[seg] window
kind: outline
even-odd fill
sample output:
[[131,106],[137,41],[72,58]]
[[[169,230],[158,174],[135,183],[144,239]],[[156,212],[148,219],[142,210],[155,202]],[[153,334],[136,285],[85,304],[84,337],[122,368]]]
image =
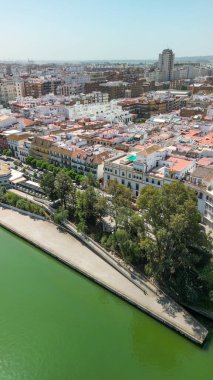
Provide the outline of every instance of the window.
[[126,173],[122,172],[122,176],[126,175],[124,174]]
[[153,178],[152,180],[152,184],[154,184],[155,183]]
[[131,174],[129,173],[128,177],[131,178]]
[[139,184],[136,184],[136,190],[139,190]]
[[115,170],[115,175],[117,175],[117,170]]
[[199,193],[199,199],[203,199],[203,193]]
[[158,180],[158,186],[162,185],[161,184],[160,180],[159,182]]
[[131,182],[128,182],[128,186],[131,190]]
[[149,182],[149,180],[150,179],[146,178],[146,182]]
[[110,175],[107,175],[107,180],[110,180]]
[[136,197],[138,197],[138,191],[136,191]]
[[121,182],[124,186],[125,184],[125,180],[123,178]]

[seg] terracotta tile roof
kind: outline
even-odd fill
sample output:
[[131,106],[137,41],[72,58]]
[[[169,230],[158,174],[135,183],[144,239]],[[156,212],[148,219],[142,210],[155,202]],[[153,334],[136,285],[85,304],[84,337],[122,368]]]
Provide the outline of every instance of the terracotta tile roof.
[[32,120],[24,118],[20,118],[17,120],[20,120],[24,123],[25,127],[31,126],[35,124],[34,123]]
[[173,171],[177,171],[177,172],[181,171],[185,169],[193,163],[193,161],[191,160],[182,159],[182,158],[171,157],[166,161],[172,163],[172,166],[171,164],[170,169]]
[[200,166],[208,166],[213,165],[213,158],[209,158],[203,157],[205,158],[200,158],[202,159],[198,160],[197,164]]

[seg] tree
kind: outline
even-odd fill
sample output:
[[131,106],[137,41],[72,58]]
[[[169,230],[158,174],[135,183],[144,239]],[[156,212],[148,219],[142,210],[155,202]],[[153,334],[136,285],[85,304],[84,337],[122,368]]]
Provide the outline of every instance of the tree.
[[190,189],[179,182],[174,182],[169,185],[165,185],[161,188],[146,186],[142,191],[138,201],[138,205],[143,216],[144,220],[145,234],[140,243],[141,248],[145,253],[147,262],[146,267],[146,272],[162,283],[174,294],[181,300],[187,302],[194,303],[198,301],[200,297],[210,292],[212,284],[212,265],[210,261],[211,255],[211,243],[210,239],[203,230],[200,224],[201,218],[197,208],[197,201],[195,192]]
[[134,264],[138,263],[138,259],[141,255],[141,250],[139,244],[131,239],[131,236],[123,229],[118,229],[113,236],[114,243],[115,247],[121,254],[124,259],[129,262]]
[[45,193],[52,201],[57,199],[57,195],[55,187],[55,176],[51,173],[47,173],[43,175],[41,179],[41,187],[44,191]]
[[60,224],[68,218],[68,211],[62,208],[60,208],[55,212],[54,217],[54,219],[55,223]]
[[81,182],[81,185],[85,188],[89,187],[90,186],[94,187],[98,187],[99,185],[98,181],[94,175],[90,172],[89,171],[88,175],[84,176]]
[[65,210],[66,209],[68,197],[73,187],[73,185],[72,181],[67,173],[63,171],[60,171],[56,176],[54,183],[54,187],[58,196],[61,200],[62,208],[63,206]]
[[102,217],[106,215],[107,207],[107,200],[90,186],[84,191],[77,193],[77,197],[76,216],[79,226],[83,226],[85,231],[85,225],[88,229],[93,230],[101,225]]
[[95,190],[91,187],[90,187],[83,192],[78,192],[77,195],[77,201],[76,216],[78,221],[80,222],[84,221],[84,222],[87,226],[91,225],[91,226],[96,224],[96,202],[97,200]]
[[116,225],[116,229],[118,225],[123,223],[123,216],[120,216],[125,214],[131,216],[131,190],[123,185],[114,180],[111,181],[109,181],[107,189],[108,194],[110,194],[110,199],[111,205],[110,203],[109,211],[110,215],[114,218]]
[[69,214],[70,217],[73,218],[75,214],[77,198],[76,191],[76,189],[72,181],[71,182],[71,187],[70,185],[69,193],[67,195],[67,206]]
[[12,156],[12,150],[8,148],[9,149],[4,149],[3,151],[3,155],[7,155],[5,156],[10,157]]
[[2,199],[2,198],[6,193],[6,188],[5,187],[1,185],[0,188],[0,199]]

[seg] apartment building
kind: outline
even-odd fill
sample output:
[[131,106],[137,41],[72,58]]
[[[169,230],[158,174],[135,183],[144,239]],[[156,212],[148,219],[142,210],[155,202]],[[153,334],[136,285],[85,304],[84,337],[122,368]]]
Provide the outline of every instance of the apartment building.
[[24,81],[24,88],[25,96],[28,97],[38,98],[51,93],[56,95],[58,93],[57,88],[62,85],[60,84],[63,82],[59,79],[43,80],[45,79],[29,79]]
[[20,91],[21,94],[21,85],[15,82],[13,79],[9,78],[8,79],[2,78],[4,79],[0,79],[0,103],[4,104],[8,104],[10,100],[11,101],[16,100],[17,97]]
[[30,140],[28,139],[33,137],[32,136],[30,133],[13,133],[15,134],[11,134],[7,137],[8,145],[8,146],[11,150],[14,157],[22,161],[25,161],[25,158],[29,155],[29,151],[27,146],[25,145],[24,144]]
[[196,169],[191,173],[189,182],[186,184],[189,186],[197,193],[198,203],[198,209],[201,214],[203,218],[203,222],[211,228],[213,228],[213,158],[204,158],[200,160],[199,159]]
[[135,153],[129,153],[126,155],[118,156],[110,159],[105,162],[104,171],[104,185],[106,188],[108,180],[116,180],[120,183],[130,188],[134,197],[138,196],[142,188],[146,185],[150,185],[160,187],[174,180],[181,180],[196,167],[196,161],[176,156],[169,156],[167,150],[157,145],[153,145]]
[[34,137],[32,140],[30,151],[30,155],[35,158],[48,161],[49,159],[49,152],[50,148],[54,145],[55,140],[54,137],[50,136],[42,136],[44,137],[38,136],[34,136]]
[[67,167],[74,170],[80,174],[86,175],[90,172],[98,179],[102,178],[103,176],[104,160],[109,158],[111,152],[107,151],[101,152],[97,150],[91,149],[80,150],[82,149],[69,150],[58,146],[54,146],[49,149],[49,162],[50,162],[57,166],[63,167]]
[[138,118],[141,118],[148,119],[153,116],[159,114],[166,113],[167,111],[168,106],[168,102],[159,100],[153,100],[155,99],[150,100],[146,98],[140,98],[136,99],[129,99],[122,101],[118,102],[118,105],[122,107],[122,109],[128,111],[129,113],[137,115]]

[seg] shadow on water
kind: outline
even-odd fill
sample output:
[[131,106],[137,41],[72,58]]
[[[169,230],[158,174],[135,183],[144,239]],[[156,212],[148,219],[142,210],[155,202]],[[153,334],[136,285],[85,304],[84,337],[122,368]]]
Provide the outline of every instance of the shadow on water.
[[209,350],[210,347],[213,343],[213,321],[204,316],[203,316],[196,312],[191,310],[188,310],[190,314],[202,324],[209,332],[207,338],[202,347],[205,351]]

